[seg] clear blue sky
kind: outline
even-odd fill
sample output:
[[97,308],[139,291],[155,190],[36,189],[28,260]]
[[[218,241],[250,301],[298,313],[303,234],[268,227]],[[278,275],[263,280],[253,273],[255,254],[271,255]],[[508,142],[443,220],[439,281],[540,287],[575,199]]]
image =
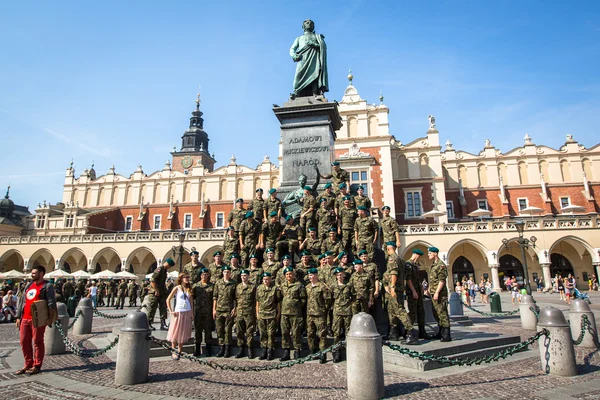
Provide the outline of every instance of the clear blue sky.
[[527,131],[536,143],[558,148],[569,133],[588,147],[600,142],[596,118],[600,113],[600,4],[596,1],[559,2],[545,1],[454,1],[379,1],[270,1],[210,2],[200,1],[4,2],[0,7],[0,137],[3,149],[0,170],[0,186],[12,185],[11,196],[19,204],[33,206],[42,201],[60,202],[64,172],[72,158],[78,175],[94,161],[99,176],[115,164],[117,173],[129,176],[140,163],[147,174],[162,168],[186,128],[198,85],[202,85],[202,108],[211,148],[221,166],[235,153],[238,163],[254,167],[267,155],[276,161],[279,135],[278,123],[271,110],[273,103],[282,104],[291,92],[294,65],[287,53],[305,18],[314,19],[317,32],[324,34],[328,47],[330,91],[327,98],[340,100],[347,84],[346,73],[351,66],[360,95],[374,104],[382,90],[390,110],[390,132],[405,143],[425,134],[428,114],[435,114],[442,143],[449,137],[455,148],[477,153],[487,137],[504,152],[521,145]]

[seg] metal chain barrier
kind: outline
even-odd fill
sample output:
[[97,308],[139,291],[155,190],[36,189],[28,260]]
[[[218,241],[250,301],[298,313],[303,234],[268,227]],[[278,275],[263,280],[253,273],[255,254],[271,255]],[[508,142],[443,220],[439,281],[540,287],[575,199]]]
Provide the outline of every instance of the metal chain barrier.
[[106,347],[102,349],[93,350],[81,348],[68,339],[62,327],[60,321],[56,321],[55,323],[58,330],[63,339],[63,342],[70,351],[76,355],[82,358],[92,358],[97,357],[104,354],[110,350],[118,344],[119,338],[118,336]]
[[440,356],[430,355],[411,350],[407,348],[392,344],[387,340],[383,344],[393,350],[410,357],[419,359],[423,361],[431,361],[453,365],[466,366],[475,365],[479,365],[483,363],[489,363],[493,361],[498,361],[525,349],[530,345],[536,342],[540,337],[545,336],[549,338],[549,330],[543,329],[525,341],[499,352],[487,356],[472,358],[451,358],[444,356]]
[[302,358],[293,360],[286,361],[275,364],[269,364],[253,366],[226,365],[216,363],[205,358],[199,358],[184,352],[180,352],[176,349],[172,347],[170,343],[164,340],[159,339],[149,334],[148,339],[157,344],[161,347],[172,352],[185,359],[196,362],[214,369],[233,371],[263,371],[276,370],[290,367],[317,359],[322,355],[339,349],[345,346],[345,341],[342,341],[318,352]]
[[535,307],[530,305],[529,310],[532,311],[536,318],[537,319],[539,320],[539,313]]
[[78,318],[82,315],[82,311],[80,310],[78,310],[74,317],[73,321],[71,322],[67,328],[67,330],[71,329],[74,325]]
[[574,345],[578,345],[581,344],[584,338],[585,334],[587,330],[590,325],[590,322],[587,316],[588,315],[583,314],[581,320],[581,329],[579,337],[575,340],[573,341]]
[[463,306],[481,315],[488,316],[492,317],[507,316],[513,315],[519,312],[519,309],[513,311],[500,313],[489,313],[481,311],[478,310],[470,306],[463,302],[461,302]]
[[95,307],[94,310],[94,314],[100,317],[110,319],[119,319],[124,318],[128,315],[127,314],[121,315],[113,315],[107,314],[98,310]]

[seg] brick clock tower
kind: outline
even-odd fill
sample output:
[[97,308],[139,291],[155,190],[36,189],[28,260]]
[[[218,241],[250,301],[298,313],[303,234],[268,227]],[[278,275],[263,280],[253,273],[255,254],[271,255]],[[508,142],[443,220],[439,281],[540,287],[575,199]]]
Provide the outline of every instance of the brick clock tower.
[[186,174],[193,168],[203,165],[209,172],[213,171],[216,160],[208,153],[208,146],[209,140],[208,135],[203,128],[203,114],[200,110],[200,93],[196,100],[196,108],[192,113],[189,127],[182,136],[182,144],[180,150],[171,152],[173,159],[172,166],[172,170],[182,172]]

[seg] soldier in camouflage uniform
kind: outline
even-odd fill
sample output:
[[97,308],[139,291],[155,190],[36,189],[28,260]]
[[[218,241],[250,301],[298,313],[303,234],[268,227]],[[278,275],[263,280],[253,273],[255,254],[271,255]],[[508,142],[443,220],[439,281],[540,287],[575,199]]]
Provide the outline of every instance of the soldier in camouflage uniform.
[[258,266],[258,257],[255,253],[250,256],[250,267],[248,271],[249,273],[249,281],[251,285],[256,286],[260,285],[262,281],[262,276],[263,272],[264,272],[262,268]]
[[139,292],[140,299],[140,303],[144,304],[143,303],[145,297],[148,293],[150,283],[147,279],[146,281],[144,281],[141,288]]
[[356,209],[356,204],[354,200],[354,196],[353,196],[348,192],[346,184],[340,184],[340,190],[336,197],[335,205],[334,209],[339,220],[341,210],[344,206],[344,202],[347,197],[349,201],[350,208]]
[[321,198],[320,202],[320,206],[316,214],[317,223],[318,227],[318,236],[320,240],[324,240],[327,236],[330,229],[337,226],[337,217],[334,210],[329,206],[326,198]]
[[338,187],[341,184],[349,182],[350,177],[348,172],[340,167],[340,162],[335,161],[331,164],[333,168],[331,174],[325,175],[321,175],[321,178],[326,179],[331,179],[334,187]]
[[386,247],[385,243],[392,241],[396,242],[396,247],[400,247],[401,245],[399,227],[397,222],[395,218],[390,217],[390,206],[383,206],[382,209],[383,215],[384,215],[380,223],[382,229],[384,248]]
[[404,298],[403,300],[404,289],[406,285],[405,280],[405,263],[396,253],[396,249],[395,242],[387,242],[387,266],[383,281],[386,294],[387,309],[390,326],[389,340],[397,341],[399,339],[398,334],[398,325],[401,321],[407,332],[407,337],[404,343],[409,345],[418,343],[418,332],[414,329],[411,321],[404,307]]
[[[333,306],[333,325],[334,343],[339,343],[348,332],[349,332],[352,315],[352,304],[355,298],[355,292],[352,286],[345,283],[345,271],[341,268],[337,268],[333,271],[336,277],[336,283],[331,287],[332,295],[334,301]],[[336,363],[342,361],[342,355],[339,349],[333,352],[333,362]]]
[[240,227],[240,233],[239,237],[241,258],[241,264],[242,268],[247,268],[250,254],[255,254],[260,249],[259,238],[261,232],[262,224],[257,221],[254,217],[254,212],[248,211],[245,216],[245,218]]
[[432,299],[433,313],[439,327],[439,331],[435,338],[440,338],[442,342],[446,342],[451,341],[450,328],[450,323],[448,313],[448,292],[446,284],[448,273],[446,265],[438,258],[439,249],[431,246],[428,250],[428,258],[433,261],[432,265],[429,272],[429,285],[428,289]]
[[[293,269],[293,262],[290,255],[286,255],[283,256],[281,269],[280,267],[275,278],[275,284],[280,287],[285,281],[285,270],[289,267]],[[294,275],[295,279],[301,282],[303,281],[304,276],[302,271],[294,271]]]
[[68,302],[69,298],[73,296],[74,294],[74,289],[73,284],[71,280],[67,280],[63,285],[62,290],[62,294],[65,301],[66,302]]
[[313,267],[311,254],[304,250],[301,254],[301,259],[300,263],[295,266],[296,278],[300,282],[305,285],[308,283],[308,270]]
[[367,209],[363,206],[358,206],[357,211],[358,215],[354,224],[354,234],[355,244],[357,251],[366,250],[371,258],[374,256],[374,246],[377,241],[378,232],[378,228],[377,224],[372,217],[367,216]]
[[376,263],[372,262],[366,250],[363,250],[358,253],[360,259],[363,263],[363,268],[369,275],[373,283],[373,287],[374,289],[373,294],[374,300],[378,298],[380,293],[380,276],[379,269]]
[[[104,297],[106,294],[106,284],[104,280],[100,279],[98,285],[97,297],[97,301],[98,307],[103,307],[105,306]],[[64,299],[65,303],[69,299]]]
[[255,219],[261,224],[267,220],[267,209],[265,200],[263,198],[263,188],[259,188],[255,190],[256,196],[248,205],[248,209],[254,212]]
[[130,280],[127,289],[129,301],[129,307],[136,307],[137,305],[137,293],[139,288],[136,282],[132,280]]
[[239,239],[234,227],[231,226],[227,228],[227,233],[223,245],[223,252],[224,260],[229,260],[232,253],[239,253]]
[[[332,297],[329,287],[324,283],[319,281],[319,277],[317,268],[309,268],[308,273],[309,281],[306,286],[307,303],[306,310],[306,321],[307,341],[311,354],[317,353],[317,349],[322,350],[326,349],[326,342],[327,330],[326,319],[327,309]],[[322,354],[319,359],[321,364],[326,363],[326,354]],[[316,341],[318,337],[318,344]]]
[[194,249],[189,253],[192,260],[183,267],[183,271],[188,273],[190,276],[190,283],[192,286],[196,283],[200,281],[200,271],[205,267],[199,260],[199,252]]
[[[269,215],[269,221],[262,223],[261,234],[259,240],[262,248],[275,248],[276,244],[280,239],[283,233],[284,228],[279,221],[278,215],[276,211],[272,211]],[[275,253],[275,260],[279,260],[279,254]]]
[[316,227],[315,217],[317,208],[316,198],[313,195],[311,186],[304,186],[304,195],[301,200],[303,206],[301,211],[300,218],[300,226],[303,233],[303,237],[307,237],[307,230],[312,227]]
[[411,258],[406,262],[407,278],[407,286],[406,290],[407,296],[407,302],[409,311],[409,315],[413,324],[418,326],[419,334],[419,338],[424,339],[431,339],[430,335],[428,335],[425,329],[425,314],[423,302],[423,292],[419,277],[420,264],[419,263],[419,257],[423,255],[423,251],[419,249],[413,249]]
[[275,260],[275,255],[274,248],[269,247],[265,250],[266,258],[262,265],[263,272],[269,272],[273,280],[276,277],[277,273],[281,266],[280,262]]
[[282,346],[284,353],[280,360],[285,361],[290,360],[290,348],[293,341],[294,353],[294,359],[300,359],[302,342],[303,312],[306,302],[306,290],[302,284],[296,280],[293,267],[286,267],[284,271],[285,275],[285,281],[279,286],[282,294],[281,313],[281,322]]
[[149,302],[149,309],[144,309],[148,315],[148,319],[151,330],[155,329],[152,325],[157,308],[159,309],[160,315],[161,330],[167,330],[168,328],[166,324],[167,312],[166,300],[168,295],[166,284],[168,269],[174,266],[175,262],[171,258],[167,258],[162,266],[157,267],[152,276],[150,282],[150,288],[148,292]]
[[276,254],[280,255],[285,253],[285,248],[287,244],[287,252],[293,257],[296,253],[298,249],[299,245],[299,241],[302,240],[303,234],[301,229],[295,222],[294,218],[290,214],[286,218],[286,224],[284,228],[283,233],[280,239],[276,244]]
[[79,298],[83,297],[85,295],[86,291],[86,281],[83,279],[79,279],[75,288],[75,295]]
[[269,191],[269,197],[266,201],[266,207],[267,215],[269,215],[273,212],[277,213],[278,220],[281,216],[281,201],[277,196],[277,192],[275,188],[271,188]]
[[202,268],[200,271],[201,280],[192,286],[192,291],[194,303],[194,318],[195,340],[195,349],[193,355],[198,357],[201,353],[202,336],[204,332],[205,347],[205,351],[204,355],[208,358],[211,354],[211,346],[214,342],[212,336],[213,319],[212,314],[214,285],[210,280],[210,274],[208,269]]
[[247,210],[243,208],[243,199],[239,197],[236,201],[236,204],[234,208],[230,213],[228,217],[229,226],[233,226],[235,231],[236,235],[239,235],[240,226],[246,214]]
[[252,343],[253,337],[256,327],[256,286],[249,282],[249,271],[245,269],[240,271],[241,282],[236,287],[235,323],[237,336],[238,353],[234,356],[241,359],[244,355],[245,346],[249,347],[247,355],[249,359],[253,359],[253,352]]
[[309,253],[311,257],[311,262],[315,265],[317,261],[317,257],[321,254],[321,239],[317,236],[317,232],[315,227],[309,227],[308,230],[308,236],[302,243],[299,248],[301,251],[305,251]]
[[231,278],[231,266],[223,266],[223,278],[217,281],[213,293],[213,318],[216,323],[217,336],[220,347],[220,349],[216,357],[230,357],[230,346],[232,343],[232,330],[235,312],[235,304],[236,284]]
[[262,360],[267,359],[272,361],[275,342],[275,334],[277,330],[277,325],[281,315],[281,308],[280,303],[282,299],[282,295],[280,289],[273,284],[271,272],[263,272],[263,283],[258,286],[256,297],[256,311],[260,335],[260,343],[262,352],[258,359]]
[[230,265],[229,265],[231,269],[231,280],[232,280],[237,284],[241,282],[240,277],[240,272],[242,268],[240,262],[240,257],[238,254],[234,253],[230,255]]
[[210,275],[210,279],[211,283],[215,284],[218,280],[222,278],[222,268],[226,265],[223,261],[223,252],[219,250],[213,253],[213,262],[210,263],[208,268]]
[[115,307],[115,309],[123,309],[127,292],[128,287],[127,283],[125,279],[121,279],[119,284],[118,286],[117,299],[117,303]]
[[353,262],[355,271],[350,278],[349,283],[355,290],[356,298],[352,305],[352,314],[354,315],[360,312],[364,312],[368,313],[370,308],[374,301],[373,291],[374,293],[374,282],[371,276],[364,269],[363,260],[357,259]]
[[334,264],[336,268],[340,268],[344,271],[345,275],[345,282],[348,282],[350,278],[354,271],[354,267],[353,266],[348,260],[349,259],[348,254],[344,251],[342,251],[337,257],[337,264]]
[[321,204],[325,199],[326,204],[329,209],[334,211],[335,205],[336,196],[333,192],[333,188],[332,183],[327,183],[324,187],[324,192],[319,195],[316,200],[317,200],[317,204]]
[[369,197],[365,196],[364,193],[364,188],[360,185],[356,187],[357,195],[358,196],[354,196],[354,200],[357,207],[361,206],[365,207],[366,211],[366,215],[370,215],[370,211],[372,207],[372,203]]
[[339,210],[338,217],[338,235],[342,235],[341,236],[342,245],[344,250],[349,253],[353,251],[353,245],[355,241],[354,231],[355,221],[357,217],[357,210],[351,206],[350,199],[347,195],[344,199],[344,203],[343,207]]
[[336,226],[329,229],[327,238],[323,240],[321,247],[321,254],[325,253],[330,252],[336,255],[343,251],[343,244],[339,239],[337,235],[338,230]]

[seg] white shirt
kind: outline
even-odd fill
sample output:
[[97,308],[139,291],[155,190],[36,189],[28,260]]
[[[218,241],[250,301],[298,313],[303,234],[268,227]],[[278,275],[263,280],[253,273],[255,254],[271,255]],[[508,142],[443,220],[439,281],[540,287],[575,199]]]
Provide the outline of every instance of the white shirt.
[[90,290],[90,295],[92,296],[96,296],[97,294],[98,287],[96,286],[91,286],[89,290]]
[[182,312],[191,311],[191,307],[190,300],[190,296],[179,287],[177,288],[176,297],[175,307],[174,311],[177,312]]

